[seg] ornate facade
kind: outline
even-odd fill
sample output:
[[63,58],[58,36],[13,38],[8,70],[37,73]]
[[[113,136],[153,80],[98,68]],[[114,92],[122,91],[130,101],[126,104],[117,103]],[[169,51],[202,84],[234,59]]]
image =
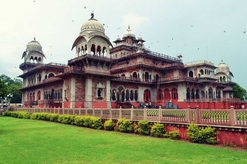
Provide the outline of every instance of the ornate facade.
[[233,75],[230,71],[229,67],[222,61],[217,67],[212,63],[204,60],[184,64],[181,59],[181,54],[177,58],[153,52],[146,48],[142,36],[136,37],[133,31],[128,27],[122,38],[118,37],[114,42],[114,46],[105,34],[104,26],[93,17],[82,25],[79,35],[75,40],[71,48],[76,50],[75,58],[69,60],[67,65],[54,63],[44,64],[43,60],[45,57],[41,46],[35,39],[28,43],[26,50],[23,54],[24,61],[20,66],[24,73],[20,76],[23,80],[23,87],[21,90],[23,94],[22,102],[26,106],[78,108],[82,107],[89,108],[93,107],[114,108],[121,106],[126,107],[132,106],[137,107],[144,103],[155,106],[160,105],[164,107],[184,108],[190,105],[199,106],[203,108],[229,108],[226,103],[230,102],[239,103],[239,100],[233,100],[232,88],[235,84],[232,80]]

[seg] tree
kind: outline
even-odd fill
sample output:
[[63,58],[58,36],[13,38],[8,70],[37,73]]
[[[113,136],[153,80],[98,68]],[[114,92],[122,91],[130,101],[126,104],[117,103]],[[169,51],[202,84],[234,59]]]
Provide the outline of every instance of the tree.
[[8,89],[6,84],[4,83],[5,82],[0,79],[0,97],[4,98],[7,94],[7,89]]
[[15,79],[12,79],[9,77],[3,74],[0,77],[0,96],[5,97],[9,93],[13,94],[13,98],[11,99],[11,103],[20,103],[22,100],[22,93],[19,91],[22,87],[22,80],[14,78]]
[[246,98],[247,98],[247,91],[239,85],[236,83],[236,84],[233,88],[234,93],[233,91],[233,97],[235,98],[239,98],[243,100]]

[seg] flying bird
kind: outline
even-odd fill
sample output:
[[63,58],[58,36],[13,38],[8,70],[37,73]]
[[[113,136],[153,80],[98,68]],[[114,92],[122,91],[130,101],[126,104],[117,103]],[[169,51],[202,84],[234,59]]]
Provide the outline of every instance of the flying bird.
[[105,26],[104,22],[103,25],[104,26]]
[[224,34],[226,32],[224,29]]
[[74,22],[74,20],[71,21]]
[[172,39],[173,41],[173,38]]
[[199,48],[198,49],[199,51]]
[[193,25],[190,26],[193,27]]
[[84,9],[86,9],[86,6],[84,6]]
[[245,33],[246,33],[246,31],[242,32]]

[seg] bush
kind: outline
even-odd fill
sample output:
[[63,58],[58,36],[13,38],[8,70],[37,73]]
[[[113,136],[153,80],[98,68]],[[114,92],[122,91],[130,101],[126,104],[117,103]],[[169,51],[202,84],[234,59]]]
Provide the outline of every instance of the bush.
[[196,124],[195,126],[193,122],[189,127],[188,130],[187,134],[189,139],[194,142],[201,143],[215,144],[217,143],[216,138],[216,134],[215,129],[210,127],[206,127],[205,129],[203,128],[199,128]]
[[13,117],[17,118],[18,117],[18,113],[16,112],[11,112],[11,117]]
[[58,122],[65,124],[73,124],[74,122],[74,117],[75,117],[77,116],[65,115],[59,115]]
[[104,129],[107,130],[114,130],[115,125],[113,121],[110,119],[111,120],[107,120],[104,125]]
[[118,131],[123,132],[133,132],[133,127],[131,122],[129,122],[131,121],[124,118],[122,119],[118,119],[117,128],[118,126]]
[[176,140],[180,138],[180,132],[176,131],[171,131],[173,132],[169,132],[170,137],[171,139],[175,139]]
[[85,116],[76,116],[74,119],[74,124],[78,126],[84,126],[85,118]]
[[170,136],[170,135],[167,131],[164,135],[165,138],[169,138]]
[[33,119],[38,119],[38,113],[35,113],[31,114],[30,118]]
[[23,115],[23,119],[30,119],[30,115],[32,115],[28,112],[24,112]]
[[147,120],[143,120],[138,122],[139,128],[137,130],[139,134],[145,135],[149,135],[150,127],[149,122]]
[[134,133],[138,134],[139,125],[137,124],[132,125],[134,126]]
[[233,143],[232,143],[228,145],[231,146],[229,147],[236,148],[236,145]]
[[11,111],[5,111],[4,114],[4,116],[11,116]]
[[85,120],[83,125],[86,127],[87,127],[91,128],[93,124],[93,121],[91,116],[87,116],[86,115]]
[[93,122],[91,127],[95,129],[99,129],[97,130],[102,129],[103,129],[103,124],[101,118],[97,117],[92,117],[92,122]]
[[158,137],[165,137],[165,135],[163,135],[167,132],[166,131],[163,124],[155,123],[157,124],[154,124],[151,130],[151,136]]
[[58,122],[59,114],[49,114],[49,117],[50,121],[54,122]]

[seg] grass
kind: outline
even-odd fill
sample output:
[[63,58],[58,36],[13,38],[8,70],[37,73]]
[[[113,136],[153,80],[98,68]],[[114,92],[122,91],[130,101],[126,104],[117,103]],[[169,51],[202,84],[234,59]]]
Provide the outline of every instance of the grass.
[[247,153],[243,151],[237,151],[186,142],[167,139],[161,139],[143,136],[114,132],[102,131],[84,128],[54,123],[36,120],[27,120],[8,117],[0,116],[0,152],[1,154],[0,163],[56,163],[223,163],[247,163]]

